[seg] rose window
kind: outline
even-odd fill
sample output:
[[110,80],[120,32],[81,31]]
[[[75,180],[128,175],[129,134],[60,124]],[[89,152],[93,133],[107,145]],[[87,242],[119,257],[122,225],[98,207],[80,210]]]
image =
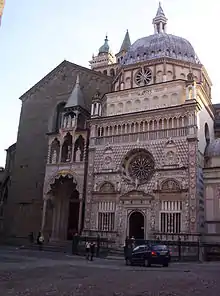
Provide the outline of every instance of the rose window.
[[131,151],[130,155],[128,155],[125,159],[125,163],[122,165],[123,169],[123,174],[126,179],[132,183],[138,184],[142,184],[147,182],[152,176],[154,172],[154,166],[155,166],[153,157],[152,156],[149,152],[143,149],[136,149],[132,151]]
[[145,69],[138,71],[135,77],[135,80],[136,84],[140,85],[140,86],[149,84],[152,79],[152,71],[148,68],[146,69]]

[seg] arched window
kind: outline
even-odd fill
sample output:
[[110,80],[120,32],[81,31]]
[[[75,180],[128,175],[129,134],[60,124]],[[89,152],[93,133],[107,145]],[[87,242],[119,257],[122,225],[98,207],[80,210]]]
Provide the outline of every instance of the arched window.
[[113,68],[111,69],[110,70],[110,76],[114,77],[115,76],[115,72]]
[[64,110],[65,104],[67,103],[63,102],[60,102],[54,109],[51,115],[50,119],[48,123],[48,132],[51,133],[58,132],[59,129],[61,125],[62,118],[62,114]]
[[62,122],[62,113],[64,112],[64,108],[66,103],[64,102],[62,102],[58,104],[56,108],[56,116],[55,127],[55,131],[58,131],[61,126]]
[[71,137],[70,133],[67,133],[64,139],[64,141],[62,147],[61,161],[64,162],[69,162],[71,161],[72,149],[72,135]]
[[77,128],[82,129],[86,128],[85,127],[85,118],[82,114],[78,114],[77,124]]

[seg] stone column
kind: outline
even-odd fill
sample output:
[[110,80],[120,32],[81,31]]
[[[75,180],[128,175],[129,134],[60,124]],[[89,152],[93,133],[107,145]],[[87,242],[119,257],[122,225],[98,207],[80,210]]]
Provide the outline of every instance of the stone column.
[[162,33],[163,31],[163,26],[162,22],[160,22],[159,27],[159,33]]
[[80,233],[82,224],[82,218],[83,204],[83,200],[82,195],[81,193],[79,198],[80,202],[79,207],[79,212],[78,227],[78,233]]
[[44,232],[44,229],[46,221],[46,216],[47,204],[47,200],[48,199],[44,198],[43,207],[42,216],[41,231],[42,232]]

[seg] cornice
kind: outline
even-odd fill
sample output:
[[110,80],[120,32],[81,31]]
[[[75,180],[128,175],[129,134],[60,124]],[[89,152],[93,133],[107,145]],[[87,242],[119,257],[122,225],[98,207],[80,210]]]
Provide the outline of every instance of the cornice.
[[147,60],[141,61],[137,63],[137,62],[133,64],[126,65],[122,65],[122,67],[126,70],[137,68],[142,66],[143,65],[151,66],[152,65],[164,63],[164,62],[173,64],[174,65],[186,67],[191,67],[194,69],[200,69],[204,66],[201,64],[196,64],[184,61],[173,59],[169,57],[162,57],[164,58],[159,58]]

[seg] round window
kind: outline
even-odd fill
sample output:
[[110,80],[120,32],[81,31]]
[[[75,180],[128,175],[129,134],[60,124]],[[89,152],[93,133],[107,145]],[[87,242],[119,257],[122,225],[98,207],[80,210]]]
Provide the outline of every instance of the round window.
[[152,79],[152,72],[148,67],[147,69],[138,71],[135,77],[135,81],[137,85],[143,86],[149,84]]

